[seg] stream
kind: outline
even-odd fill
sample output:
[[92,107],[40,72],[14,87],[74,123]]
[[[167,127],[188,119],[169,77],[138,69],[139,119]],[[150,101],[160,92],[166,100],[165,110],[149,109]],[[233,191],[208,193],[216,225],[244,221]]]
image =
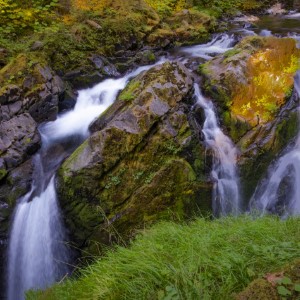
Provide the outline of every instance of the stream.
[[[89,125],[114,102],[119,92],[124,89],[129,80],[152,67],[152,65],[140,67],[121,78],[115,79],[107,79],[91,88],[79,91],[78,97],[74,109],[59,115],[56,120],[41,125],[39,129],[42,139],[42,147],[34,158],[34,168],[33,183],[30,191],[24,196],[20,198],[14,212],[10,233],[8,249],[8,279],[7,296],[8,300],[22,300],[27,289],[43,289],[60,280],[69,274],[71,270],[72,254],[68,246],[68,237],[65,230],[56,194],[55,175],[63,160],[71,154],[89,135]],[[239,174],[236,164],[238,152],[230,138],[223,133],[219,125],[212,99],[207,99],[202,95],[200,85],[194,84],[195,100],[204,110],[205,119],[202,130],[206,147],[212,150],[214,155],[211,173],[211,179],[213,183],[213,212],[215,216],[222,216],[230,214],[238,215],[241,211],[241,199]],[[300,135],[294,146],[285,152],[282,157],[273,163],[269,172],[270,176],[259,185],[252,199],[252,205],[262,212],[278,212],[274,207],[280,206],[284,211],[280,214],[285,215],[300,213],[300,190],[294,182],[300,182]],[[238,40],[240,35],[250,35],[259,34],[263,35],[278,34],[293,37],[300,41],[300,33],[298,16],[290,15],[285,18],[266,17],[262,18],[255,28],[241,28],[238,21],[229,33],[215,35],[210,43],[177,49],[167,59],[183,61],[188,58],[199,58],[205,61],[232,48]],[[277,191],[282,184],[286,184],[291,200],[288,204],[279,197]],[[296,89],[300,93],[300,82],[298,73]],[[162,57],[155,65],[161,64],[167,60]],[[293,185],[295,189],[288,189]]]

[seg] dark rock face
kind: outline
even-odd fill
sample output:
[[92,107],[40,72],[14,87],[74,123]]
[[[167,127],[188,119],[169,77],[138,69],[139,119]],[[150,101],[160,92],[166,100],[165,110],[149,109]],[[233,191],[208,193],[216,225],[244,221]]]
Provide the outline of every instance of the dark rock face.
[[[54,120],[57,115],[59,103],[64,100],[64,96],[65,86],[62,80],[52,72],[50,68],[41,64],[37,64],[29,68],[27,59],[24,55],[20,55],[17,59],[2,69],[0,73],[0,82],[2,87],[0,90],[0,244],[3,243],[0,247],[6,247],[9,220],[17,199],[29,191],[31,185],[33,168],[32,161],[32,157],[40,147],[41,139],[37,128],[39,123],[50,120]],[[18,72],[25,76],[17,80],[14,84],[10,83],[11,72]],[[12,74],[16,77],[16,73]],[[0,249],[4,254],[4,250]]]
[[27,113],[23,113],[25,114],[18,115],[7,121],[2,122],[0,125],[0,148],[1,158],[4,162],[4,166],[6,167],[6,170],[10,170],[16,167],[26,160],[31,155],[36,152],[39,147],[40,142],[40,138],[37,129],[37,125],[33,118]]
[[195,116],[191,111],[193,91],[191,75],[185,67],[178,63],[166,63],[141,74],[129,83],[116,101],[91,127],[93,133],[64,163],[59,171],[58,192],[68,227],[77,246],[88,247],[89,251],[95,251],[93,240],[107,243],[119,235],[112,231],[113,227],[120,234],[128,238],[135,229],[160,218],[171,218],[173,214],[179,216],[186,216],[198,205],[209,210],[211,186],[207,182],[208,173],[205,164],[205,152],[199,137],[199,130]]

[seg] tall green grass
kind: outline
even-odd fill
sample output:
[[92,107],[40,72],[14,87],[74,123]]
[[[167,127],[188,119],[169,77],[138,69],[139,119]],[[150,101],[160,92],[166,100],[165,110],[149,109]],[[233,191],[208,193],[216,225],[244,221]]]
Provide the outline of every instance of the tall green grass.
[[79,279],[67,281],[56,285],[44,292],[29,293],[27,299],[128,299],[215,299],[232,299],[233,293],[240,291],[253,279],[281,267],[295,259],[300,257],[300,218],[293,218],[283,221],[273,217],[266,217],[253,220],[249,217],[243,216],[238,218],[226,218],[212,221],[203,219],[199,219],[188,225],[168,222],[160,223],[139,235],[129,248],[119,247],[114,251],[108,252],[106,256],[98,259],[95,263],[83,270]]

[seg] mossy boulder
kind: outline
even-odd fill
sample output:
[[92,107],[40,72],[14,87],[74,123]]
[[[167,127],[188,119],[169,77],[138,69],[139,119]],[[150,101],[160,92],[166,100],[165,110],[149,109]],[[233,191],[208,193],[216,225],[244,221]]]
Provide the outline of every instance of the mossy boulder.
[[254,280],[245,290],[238,294],[233,298],[236,300],[254,300],[259,299],[266,300],[270,300],[291,299],[289,300],[299,299],[300,295],[300,261],[298,260],[293,262],[288,265],[283,269],[273,273],[267,274],[262,278]]
[[295,40],[290,38],[260,37],[255,36],[243,39],[236,47],[222,55],[218,56],[200,68],[206,79],[206,91],[211,94],[220,105],[223,111],[230,111],[232,118],[243,120],[248,123],[252,128],[256,125],[263,124],[273,120],[279,110],[289,98],[292,93],[295,72],[299,69],[300,51],[296,46]]
[[77,246],[93,250],[93,240],[107,243],[110,238],[116,238],[120,235],[125,238],[132,236],[135,230],[159,219],[187,217],[198,207],[208,211],[210,207],[211,186],[208,182],[209,173],[205,160],[205,149],[200,140],[195,116],[191,113],[193,81],[188,70],[182,64],[167,62],[141,74],[132,80],[113,105],[91,126],[92,134],[64,163],[58,172],[58,194],[71,235]]
[[246,206],[259,180],[265,175],[269,164],[297,134],[298,128],[297,108],[299,104],[298,94],[293,90],[294,84],[294,77],[299,67],[300,50],[296,48],[295,40],[287,38],[265,37],[255,37],[246,37],[232,49],[223,54],[200,66],[199,70],[204,77],[204,90],[217,104],[222,123],[233,140],[240,150],[239,164],[241,169],[243,190]]

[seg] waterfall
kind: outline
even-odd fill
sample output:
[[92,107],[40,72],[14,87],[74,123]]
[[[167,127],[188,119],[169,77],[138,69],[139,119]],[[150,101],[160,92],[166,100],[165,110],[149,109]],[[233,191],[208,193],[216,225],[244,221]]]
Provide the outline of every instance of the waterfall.
[[38,196],[28,202],[30,193],[22,198],[16,209],[9,247],[9,279],[8,299],[23,299],[25,291],[32,288],[45,288],[50,284],[60,279],[68,273],[68,255],[67,248],[65,244],[65,235],[57,202],[54,181],[54,177],[52,177],[46,189]]
[[[42,137],[42,148],[34,158],[34,171],[32,188],[26,195],[20,198],[14,212],[9,241],[8,254],[8,285],[7,296],[9,300],[19,300],[24,299],[24,292],[29,289],[43,289],[64,277],[68,273],[69,251],[66,244],[67,240],[57,200],[55,185],[55,174],[61,163],[89,134],[89,125],[114,102],[119,91],[124,89],[129,79],[152,67],[148,65],[141,67],[119,79],[107,79],[91,88],[79,91],[78,98],[74,109],[61,115],[54,121],[41,125],[39,129]],[[165,62],[162,58],[156,65]]]
[[[285,150],[283,155],[274,163],[269,167],[267,178],[263,179],[256,189],[250,201],[250,207],[252,211],[259,211],[263,213],[275,213],[285,217],[289,215],[300,215],[300,137],[300,131],[295,144],[293,147],[289,147]],[[295,77],[294,84],[295,91],[300,98],[300,71],[298,71]]]
[[237,159],[237,151],[231,140],[223,133],[218,124],[214,108],[213,103],[204,97],[201,92],[198,84],[194,84],[196,102],[204,109],[205,119],[202,131],[205,139],[206,146],[213,151],[213,164],[211,174],[213,182],[213,212],[215,216],[221,216],[230,214],[237,215],[240,211],[240,202],[239,179],[237,173],[236,161]]
[[234,35],[222,34],[218,34],[220,35],[217,35],[209,42],[208,43],[190,47],[183,48],[182,51],[186,53],[191,55],[193,57],[199,57],[203,58],[207,60],[212,59],[213,55],[220,54],[225,52],[228,50],[232,49],[233,46],[235,42],[235,38]]

